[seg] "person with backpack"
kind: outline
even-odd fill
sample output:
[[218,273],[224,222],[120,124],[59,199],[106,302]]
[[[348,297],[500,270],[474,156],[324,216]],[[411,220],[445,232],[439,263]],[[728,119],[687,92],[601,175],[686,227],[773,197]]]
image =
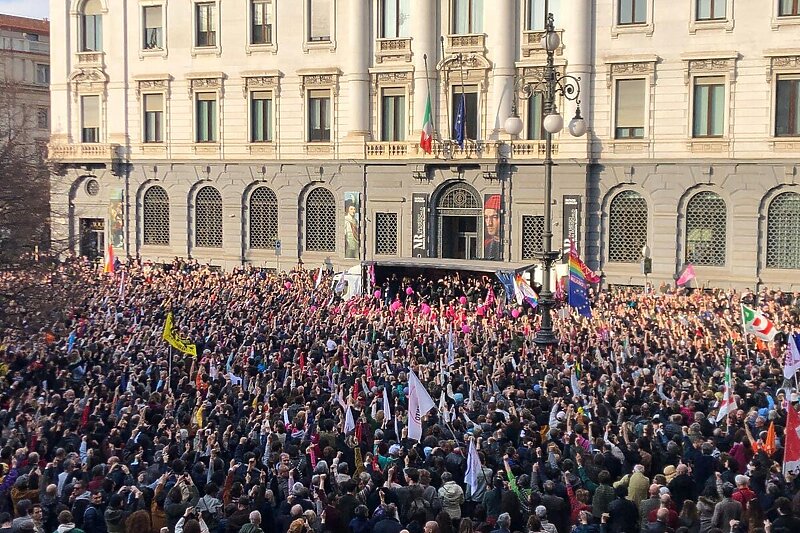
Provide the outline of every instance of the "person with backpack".
[[404,471],[406,486],[401,486],[393,485],[392,480],[395,474],[396,466],[392,466],[389,470],[386,482],[384,486],[392,491],[392,495],[401,503],[403,510],[403,522],[408,523],[417,512],[424,511],[426,516],[426,521],[434,517],[431,502],[424,498],[424,489],[419,483],[420,478],[418,469],[411,467],[407,467]]

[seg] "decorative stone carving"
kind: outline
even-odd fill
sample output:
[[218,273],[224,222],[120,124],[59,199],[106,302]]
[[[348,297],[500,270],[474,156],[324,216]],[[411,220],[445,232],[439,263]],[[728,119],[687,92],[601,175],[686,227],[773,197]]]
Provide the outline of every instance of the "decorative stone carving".
[[769,58],[769,62],[766,73],[766,78],[768,83],[772,83],[772,77],[774,72],[779,72],[784,71],[794,73],[800,69],[800,55],[788,55],[786,56],[774,56]]
[[338,96],[338,81],[341,73],[337,68],[335,71],[323,72],[314,72],[300,73],[302,80],[300,88],[301,92],[301,96],[304,96],[306,90],[318,88],[325,89],[331,89],[333,97]]
[[108,81],[108,76],[102,69],[93,67],[91,68],[81,68],[75,71],[70,75],[69,80],[73,87],[73,99],[77,101],[77,98],[80,93],[93,92],[104,92]]
[[243,96],[246,98],[250,90],[262,89],[272,91],[275,96],[278,96],[279,92],[279,82],[280,78],[278,74],[273,75],[256,75],[250,76],[246,74],[243,78]]
[[719,74],[723,75],[730,74],[732,75],[735,71],[736,57],[724,57],[721,58],[685,59],[685,84],[689,84],[693,74]]
[[412,57],[411,50],[411,39],[407,38],[405,39],[377,39],[376,46],[375,60],[377,64],[389,62],[410,62]]
[[189,98],[193,98],[193,92],[207,90],[219,90],[220,92],[223,87],[223,75],[214,75],[190,77],[188,87],[188,94]]
[[152,79],[150,80],[137,80],[136,95],[137,100],[139,100],[143,92],[150,91],[169,91],[169,79]]
[[651,59],[634,61],[624,61],[608,63],[606,80],[608,89],[612,88],[614,76],[623,76],[640,75],[647,76],[651,84],[655,81],[653,75],[655,71],[656,58]]

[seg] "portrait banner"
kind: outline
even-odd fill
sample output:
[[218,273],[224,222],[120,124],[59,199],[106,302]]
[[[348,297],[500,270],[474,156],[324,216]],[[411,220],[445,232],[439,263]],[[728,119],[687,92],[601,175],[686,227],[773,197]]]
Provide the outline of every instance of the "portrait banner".
[[359,259],[361,246],[360,219],[360,192],[344,192],[344,242],[345,258],[354,259]]
[[501,194],[484,194],[483,219],[483,258],[487,260],[502,260],[503,256],[502,235],[502,223],[503,203]]
[[112,190],[109,202],[108,221],[109,242],[116,250],[120,251],[124,250],[124,213],[123,190],[121,189]]

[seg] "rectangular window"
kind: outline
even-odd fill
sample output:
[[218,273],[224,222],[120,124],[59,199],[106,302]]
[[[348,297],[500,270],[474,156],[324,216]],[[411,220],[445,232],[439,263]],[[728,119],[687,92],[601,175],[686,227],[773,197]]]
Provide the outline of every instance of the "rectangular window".
[[779,12],[779,16],[783,17],[786,16],[800,16],[800,0],[780,0]]
[[401,88],[388,88],[383,90],[382,99],[381,128],[381,140],[389,142],[394,141],[404,141],[406,136],[405,113],[406,101],[405,94],[405,90]]
[[251,31],[251,44],[271,44],[273,41],[273,16],[272,11],[273,5],[272,0],[252,0],[251,18],[252,22]]
[[527,140],[544,140],[543,119],[543,97],[542,93],[533,93],[528,100],[527,119]]
[[82,28],[82,34],[81,51],[87,52],[98,51],[102,51],[102,15],[98,14],[90,15],[86,14],[81,17]]
[[217,142],[217,102],[215,93],[198,93],[196,97],[196,142],[200,143],[213,142]]
[[375,255],[397,255],[398,251],[398,214],[390,212],[376,212],[375,235]]
[[455,127],[458,117],[458,111],[461,104],[463,91],[464,109],[464,115],[463,120],[465,133],[464,138],[474,140],[478,139],[479,127],[478,96],[478,90],[477,86],[464,86],[462,91],[462,86],[454,86],[452,94],[452,120],[454,125],[453,130],[453,137],[455,140]]
[[451,0],[452,10],[452,33],[458,35],[483,33],[483,0]]
[[[542,31],[545,27],[545,0],[527,0],[526,30],[531,31]],[[548,8],[549,12],[554,15],[554,20],[556,24],[560,24],[561,0],[550,0]]]
[[776,101],[775,135],[779,137],[786,136],[796,136],[800,135],[800,76],[796,77],[782,77],[777,80]]
[[694,96],[694,106],[693,137],[721,137],[723,133],[725,96],[725,81],[723,77],[704,77],[695,79]]
[[616,0],[619,2],[618,25],[635,24],[642,24],[646,23],[647,15],[647,0]]
[[330,122],[331,106],[330,91],[326,90],[313,90],[308,92],[308,142],[330,142],[331,138],[331,127]]
[[381,0],[380,5],[380,37],[388,39],[401,38],[405,38],[410,36],[410,0]]
[[144,143],[159,143],[163,141],[162,131],[163,131],[163,94],[148,94],[144,96]]
[[163,8],[160,4],[155,6],[147,6],[143,8],[144,29],[143,40],[143,49],[148,50],[159,50],[163,49]]
[[309,31],[308,42],[331,42],[331,14],[332,0],[307,0],[308,4],[309,18],[308,23]]
[[251,93],[251,134],[250,138],[251,142],[272,142],[273,107],[272,94],[267,91],[256,91]]
[[616,85],[616,112],[615,139],[644,139],[646,79],[630,79],[628,80],[617,80]]
[[45,64],[36,64],[36,83],[42,85],[46,85],[50,83],[50,69],[49,65]]
[[37,111],[37,127],[40,129],[49,129],[49,109],[46,107],[39,107]]
[[91,96],[81,96],[81,143],[96,143],[100,142],[100,97],[96,95]]
[[727,0],[697,0],[696,16],[696,20],[700,21],[717,20],[721,20],[726,18],[726,6]]
[[196,47],[212,47],[216,46],[216,3],[200,3],[196,5]]

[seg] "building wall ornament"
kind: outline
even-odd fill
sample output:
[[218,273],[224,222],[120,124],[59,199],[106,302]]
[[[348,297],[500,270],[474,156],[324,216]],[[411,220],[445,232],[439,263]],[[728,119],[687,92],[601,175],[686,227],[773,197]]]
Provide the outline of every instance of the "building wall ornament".
[[735,72],[736,62],[739,56],[738,52],[721,52],[717,53],[713,52],[706,53],[700,56],[689,55],[685,55],[681,58],[684,62],[684,81],[686,85],[690,84],[693,75],[699,75],[717,74],[729,76],[729,82],[735,82]]

